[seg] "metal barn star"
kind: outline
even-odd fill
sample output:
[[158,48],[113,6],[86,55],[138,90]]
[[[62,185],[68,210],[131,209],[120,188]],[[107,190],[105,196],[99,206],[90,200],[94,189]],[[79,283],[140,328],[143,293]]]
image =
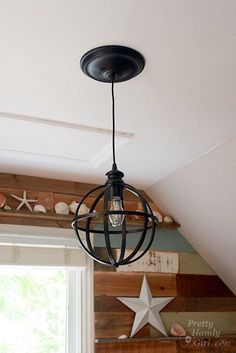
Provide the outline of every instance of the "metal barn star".
[[164,335],[167,336],[167,333],[165,329],[161,318],[159,312],[169,303],[175,298],[173,297],[153,298],[147,281],[146,276],[144,276],[141,289],[139,298],[127,298],[118,297],[116,298],[136,313],[130,337],[132,337],[143,327],[148,323],[149,323]]
[[16,210],[17,211],[21,209],[24,205],[28,208],[30,212],[33,212],[32,208],[29,203],[33,203],[37,202],[37,200],[31,199],[27,199],[27,196],[26,191],[23,191],[23,197],[20,197],[13,194],[11,194],[12,197],[21,202],[18,206]]

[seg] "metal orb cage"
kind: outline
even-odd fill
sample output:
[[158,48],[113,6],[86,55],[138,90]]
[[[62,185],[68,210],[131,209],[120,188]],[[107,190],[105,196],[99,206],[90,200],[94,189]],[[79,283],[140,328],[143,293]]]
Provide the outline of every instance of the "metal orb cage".
[[[151,207],[139,191],[129,184],[125,184],[123,180],[124,174],[117,169],[115,154],[115,110],[114,87],[115,83],[129,80],[141,73],[145,65],[145,59],[141,54],[132,48],[116,45],[109,45],[93,49],[83,55],[80,62],[81,68],[86,75],[95,80],[111,84],[112,102],[112,151],[113,159],[112,170],[106,174],[107,178],[106,184],[95,188],[86,194],[79,203],[72,224],[81,246],[85,251],[89,255],[98,262],[105,265],[116,267],[123,265],[127,265],[141,258],[149,249],[153,241],[158,220],[153,214]],[[102,254],[98,250],[96,244],[97,237],[105,249]],[[89,205],[89,213],[82,214],[82,204]],[[132,198],[132,205],[138,205],[138,210],[133,210],[129,203]],[[119,199],[119,208],[116,204],[116,199]]]
[[[113,170],[107,173],[108,179],[105,185],[99,186],[87,193],[82,199],[78,205],[72,225],[77,235],[79,242],[88,255],[98,262],[104,265],[116,267],[123,265],[127,265],[139,259],[149,250],[154,238],[156,226],[159,223],[157,217],[153,215],[151,208],[140,192],[132,186],[124,183],[122,179],[123,173],[117,170]],[[123,210],[116,211],[110,209],[111,198],[115,195],[121,195]],[[120,227],[113,227],[109,219],[113,215],[119,215],[125,218]],[[127,203],[124,196],[127,196],[129,200],[132,193],[132,201],[139,204],[139,210],[134,211],[127,209]],[[100,238],[100,243],[102,242],[106,250],[102,257],[93,239],[97,234]],[[80,214],[82,204],[89,204],[89,201],[91,205],[88,213],[84,214]],[[132,250],[129,248],[128,239],[132,235]],[[149,234],[147,238],[147,231]]]

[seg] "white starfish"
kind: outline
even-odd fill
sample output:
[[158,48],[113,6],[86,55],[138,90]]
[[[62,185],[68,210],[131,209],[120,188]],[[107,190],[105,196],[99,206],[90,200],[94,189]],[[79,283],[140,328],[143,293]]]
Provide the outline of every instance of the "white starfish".
[[167,336],[167,334],[163,324],[159,313],[168,303],[174,299],[174,297],[153,298],[147,281],[146,276],[144,276],[143,280],[140,294],[139,298],[124,298],[118,297],[117,299],[127,306],[136,313],[132,328],[131,337],[132,337],[143,327],[148,323],[149,323],[164,335]]
[[11,194],[12,197],[19,201],[21,201],[21,202],[18,206],[16,210],[18,211],[19,210],[25,205],[30,211],[31,212],[33,212],[32,208],[29,203],[33,203],[39,201],[37,200],[31,199],[27,199],[26,195],[26,191],[23,191],[23,197],[20,197],[13,194]]

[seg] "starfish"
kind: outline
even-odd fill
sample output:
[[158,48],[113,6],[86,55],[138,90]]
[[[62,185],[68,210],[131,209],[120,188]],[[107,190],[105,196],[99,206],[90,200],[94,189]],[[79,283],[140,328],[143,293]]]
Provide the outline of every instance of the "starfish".
[[165,329],[161,318],[159,312],[170,302],[175,298],[173,297],[153,298],[147,281],[146,276],[144,276],[142,284],[139,298],[124,298],[120,297],[116,298],[136,313],[130,337],[132,337],[143,327],[148,323],[149,323],[164,335],[167,336],[166,330]]
[[18,206],[16,210],[17,211],[21,209],[21,207],[25,205],[29,210],[31,212],[33,212],[32,208],[29,203],[33,203],[38,201],[37,200],[31,199],[27,199],[26,195],[26,191],[23,191],[23,197],[20,197],[13,194],[11,194],[12,197],[19,201],[21,201],[21,202]]

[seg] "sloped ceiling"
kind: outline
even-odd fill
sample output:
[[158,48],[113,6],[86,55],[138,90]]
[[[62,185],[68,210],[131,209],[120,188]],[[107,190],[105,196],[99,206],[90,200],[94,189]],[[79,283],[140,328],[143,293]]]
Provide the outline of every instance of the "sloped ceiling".
[[6,172],[89,182],[103,182],[105,173],[111,166],[110,146],[111,108],[110,86],[89,79],[80,71],[79,60],[87,50],[102,45],[117,44],[130,46],[140,51],[146,59],[145,69],[136,79],[116,85],[117,109],[117,128],[119,132],[119,152],[117,158],[119,168],[125,172],[126,181],[144,189],[156,184],[149,190],[183,226],[182,231],[212,266],[235,289],[234,259],[235,239],[235,204],[232,196],[235,180],[232,180],[232,158],[235,153],[235,140],[231,139],[236,133],[236,101],[235,97],[236,77],[236,0],[230,0],[124,0],[37,0],[1,0],[0,5],[0,162],[1,172]]
[[236,294],[236,258],[235,254],[236,250],[236,143],[236,136],[226,142],[216,149],[192,163],[175,172],[171,175],[159,182],[148,189],[148,194],[161,205],[165,211],[178,219],[182,226],[180,231],[186,238],[207,261],[214,270]]

